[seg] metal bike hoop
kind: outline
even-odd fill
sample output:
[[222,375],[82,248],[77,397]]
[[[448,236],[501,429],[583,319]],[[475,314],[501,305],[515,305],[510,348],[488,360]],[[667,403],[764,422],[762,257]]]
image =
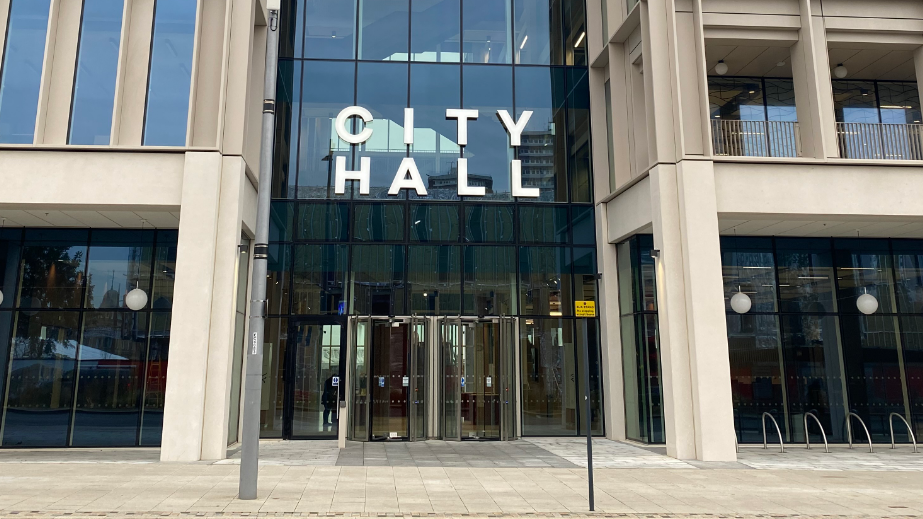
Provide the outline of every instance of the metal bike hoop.
[[846,419],[849,447],[851,450],[853,447],[853,443],[851,422],[851,418],[854,417],[859,421],[863,428],[866,434],[869,446],[869,452],[872,453],[873,449],[872,440],[866,425],[859,415],[853,412],[849,412]]
[[913,452],[917,454],[918,449],[915,437],[912,428],[910,424],[902,415],[898,413],[892,412],[889,416],[889,424],[891,439],[891,448],[894,449],[895,447],[895,443],[893,423],[893,417],[896,416],[904,423],[907,428],[909,435],[913,445]]
[[811,449],[810,438],[808,427],[808,417],[810,416],[816,422],[819,427],[823,440],[825,447],[825,453],[830,453],[826,435],[823,427],[820,421],[816,415],[812,412],[806,412],[804,415],[804,427],[806,444],[806,448],[810,450]]
[[776,429],[779,439],[781,451],[779,452],[784,453],[784,444],[780,429],[778,424],[775,418],[769,412],[764,412],[762,415],[762,424],[764,444],[764,449],[768,448],[767,444],[766,425],[765,418],[768,416],[772,421]]

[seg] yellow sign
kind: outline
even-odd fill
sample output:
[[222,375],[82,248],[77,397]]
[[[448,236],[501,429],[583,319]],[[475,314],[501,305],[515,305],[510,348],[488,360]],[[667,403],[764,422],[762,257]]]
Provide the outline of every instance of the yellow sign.
[[596,305],[595,301],[575,301],[575,315],[578,317],[596,317]]

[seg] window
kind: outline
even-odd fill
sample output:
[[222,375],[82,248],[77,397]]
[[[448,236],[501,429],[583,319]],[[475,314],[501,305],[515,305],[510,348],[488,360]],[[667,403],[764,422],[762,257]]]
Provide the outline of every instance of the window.
[[82,17],[76,76],[73,96],[68,144],[109,145],[110,139],[122,21],[123,5],[122,0],[85,0]]
[[31,144],[34,139],[35,124],[42,71],[50,4],[50,0],[13,0],[11,4],[0,82],[0,142],[15,144]]
[[189,105],[196,15],[196,0],[156,0],[155,11],[143,143],[150,146],[185,146]]
[[[0,415],[1,446],[120,446],[159,445],[162,427],[170,328],[170,302],[173,294],[177,231],[28,229],[0,234],[0,271],[11,311],[0,311],[0,374],[9,369],[2,379],[7,397]],[[138,311],[130,311],[124,304],[124,295],[136,286],[148,293],[151,303]]]

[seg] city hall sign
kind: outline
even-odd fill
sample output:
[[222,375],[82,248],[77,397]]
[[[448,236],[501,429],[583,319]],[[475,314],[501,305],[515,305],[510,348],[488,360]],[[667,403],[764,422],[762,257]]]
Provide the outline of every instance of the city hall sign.
[[[340,139],[351,144],[362,144],[371,138],[373,130],[369,125],[373,120],[372,114],[365,108],[358,106],[351,106],[342,110],[336,118],[335,129]],[[369,195],[371,157],[360,157],[360,171],[346,171],[346,157],[338,156],[335,162],[335,194],[344,195],[346,180],[358,181],[360,194]],[[408,157],[403,159],[388,191],[388,195],[397,195],[403,189],[414,189],[418,196],[427,196],[427,191],[413,157]],[[525,110],[518,121],[514,121],[507,110],[498,110],[497,114],[510,137],[510,144],[514,147],[521,146],[521,135],[533,113]],[[468,138],[468,121],[477,119],[479,115],[478,110],[464,109],[446,109],[446,119],[457,119],[457,142],[459,146],[466,146]],[[485,196],[487,189],[483,186],[468,186],[467,158],[459,158],[457,168],[458,177],[457,190],[459,196]],[[539,188],[526,188],[522,186],[521,160],[511,160],[512,183],[512,197],[540,197]],[[404,145],[412,145],[414,141],[414,108],[404,108]],[[359,117],[365,123],[365,127],[361,132],[354,134],[347,130],[347,122],[353,117]]]

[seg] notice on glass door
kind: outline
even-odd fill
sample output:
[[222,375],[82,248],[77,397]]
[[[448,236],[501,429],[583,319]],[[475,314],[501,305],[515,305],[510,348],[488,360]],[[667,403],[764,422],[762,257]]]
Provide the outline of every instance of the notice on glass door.
[[402,379],[402,383],[403,387],[408,387],[409,385],[409,378],[408,376],[404,376]]
[[487,378],[486,376],[486,386],[487,388],[491,388],[492,386],[492,377],[488,376]]

